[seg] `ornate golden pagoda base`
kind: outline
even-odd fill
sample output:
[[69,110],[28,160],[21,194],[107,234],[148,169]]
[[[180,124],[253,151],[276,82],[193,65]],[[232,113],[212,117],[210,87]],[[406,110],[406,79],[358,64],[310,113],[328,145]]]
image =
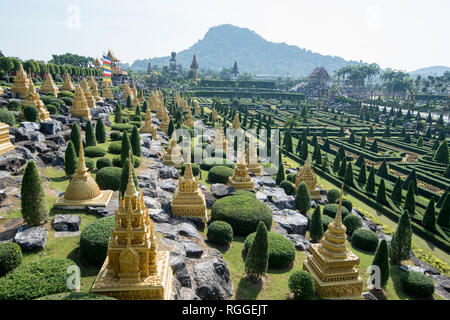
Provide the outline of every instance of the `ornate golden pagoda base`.
[[259,166],[255,166],[253,167],[249,166],[248,169],[249,172],[253,172],[256,176],[262,176],[264,174],[264,170],[262,166],[260,164]]
[[76,200],[68,200],[64,198],[64,196],[60,197],[56,202],[54,206],[58,208],[67,209],[84,209],[88,206],[97,207],[106,207],[109,203],[113,194],[113,190],[102,190],[99,196],[93,199],[80,201]]
[[253,191],[254,189],[254,182],[250,180],[251,181],[243,181],[245,182],[239,181],[234,181],[230,176],[228,183],[228,185],[233,187],[237,190],[242,190]]
[[169,251],[157,251],[156,256],[157,266],[155,274],[151,275],[137,283],[120,283],[113,275],[113,271],[108,269],[108,257],[105,261],[90,291],[90,292],[107,296],[122,300],[170,300],[172,292],[172,270],[169,264]]
[[15,148],[14,145],[11,144],[11,142],[7,142],[9,143],[1,144],[0,147],[0,155],[4,154],[5,153],[14,149]]
[[172,158],[168,159],[164,159],[163,157],[163,164],[167,166],[172,166],[176,168],[181,168],[184,162],[183,158],[179,157],[181,158],[177,161]]
[[180,217],[191,218],[200,218],[206,224],[208,220],[206,207],[202,200],[198,199],[199,204],[185,204],[191,202],[197,202],[196,199],[192,200],[192,197],[196,197],[198,195],[189,196],[189,194],[178,195],[178,196],[172,200],[171,208],[171,212],[175,215]]
[[321,199],[320,190],[316,189],[312,190],[309,190],[310,194],[310,199],[313,200],[319,200]]
[[73,110],[71,109],[69,110],[73,116],[80,117],[86,120],[91,120],[92,118],[92,117],[89,110]]

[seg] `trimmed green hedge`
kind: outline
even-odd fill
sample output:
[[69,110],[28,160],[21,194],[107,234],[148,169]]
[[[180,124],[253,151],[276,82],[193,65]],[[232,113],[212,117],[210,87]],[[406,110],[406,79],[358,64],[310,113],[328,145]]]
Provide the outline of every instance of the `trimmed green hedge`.
[[294,295],[295,299],[307,299],[314,295],[315,289],[314,278],[309,272],[302,270],[297,270],[291,274],[289,280],[288,285],[290,290]]
[[339,199],[340,195],[340,191],[336,189],[331,189],[327,191],[327,199],[330,204],[332,204],[336,202]]
[[115,190],[113,191],[119,190],[121,174],[122,174],[122,168],[114,167],[105,167],[96,172],[96,181],[100,189],[105,190]]
[[0,279],[0,300],[30,300],[44,296],[68,291],[67,282],[69,275],[66,268],[76,264],[72,261],[67,259],[42,258],[38,260],[29,262],[20,266]]
[[80,237],[80,253],[83,259],[85,259],[89,264],[100,267],[103,263],[107,255],[108,242],[115,225],[115,219],[114,215],[109,217],[101,218],[91,223],[82,230]]
[[353,247],[366,251],[371,252],[375,251],[378,246],[378,237],[376,233],[372,231],[367,229],[359,228],[353,232],[351,239],[351,243]]
[[110,139],[113,141],[120,141],[122,138],[122,134],[118,131],[111,131],[110,134]]
[[94,158],[99,157],[103,157],[106,153],[107,152],[103,149],[97,146],[87,146],[89,147],[85,147],[84,150],[85,156],[86,156]]
[[209,172],[208,173],[208,181],[211,183],[220,183],[227,184],[229,177],[233,176],[234,170],[234,169],[228,167],[222,166],[216,166],[212,168],[211,168]]
[[346,232],[349,234],[351,234],[356,230],[362,227],[362,221],[360,217],[356,215],[350,214],[343,219],[343,223],[346,227]]
[[433,280],[427,276],[421,273],[413,271],[411,271],[402,274],[400,278],[400,283],[403,290],[407,293],[413,296],[420,297],[430,297],[433,295],[435,288]]
[[96,166],[97,169],[99,170],[106,167],[112,167],[112,162],[110,158],[105,157],[103,158],[97,159]]
[[255,231],[259,222],[262,221],[266,224],[267,229],[270,230],[272,223],[272,213],[269,207],[265,203],[246,195],[238,194],[236,195],[228,196],[217,200],[212,207],[211,216],[211,221],[224,221],[228,223],[232,226],[235,235],[241,235],[245,236]]
[[213,221],[209,226],[207,232],[207,237],[208,241],[218,244],[223,245],[227,245],[231,243],[233,239],[233,230],[231,226],[231,225],[226,222],[222,221]]
[[[323,207],[323,214],[324,214],[334,219],[337,213],[339,206],[338,204],[328,204]],[[342,219],[345,219],[349,214],[349,212],[346,207],[342,206],[341,209],[341,213]]]
[[121,154],[122,145],[121,141],[116,141],[118,142],[113,142],[109,144],[108,148],[108,152],[112,154]]
[[[270,267],[277,268],[282,268],[290,265],[295,259],[295,248],[293,244],[290,240],[283,236],[274,232],[268,232],[269,254],[269,258],[268,262]],[[255,238],[256,232],[253,232],[247,236],[244,246],[247,253]]]
[[17,268],[21,264],[23,259],[22,252],[20,246],[16,243],[0,243],[0,277]]
[[220,158],[205,158],[200,165],[200,168],[203,170],[207,170],[207,171],[216,166],[224,166],[235,169],[235,163],[230,160],[228,160]]
[[285,180],[284,180],[280,183],[280,187],[285,191],[287,195],[291,195],[294,193],[295,187],[294,189],[294,185],[291,181]]
[[119,131],[121,132],[128,131],[126,132],[131,132],[134,126],[133,124],[123,123],[121,124],[113,124],[111,128],[111,130]]

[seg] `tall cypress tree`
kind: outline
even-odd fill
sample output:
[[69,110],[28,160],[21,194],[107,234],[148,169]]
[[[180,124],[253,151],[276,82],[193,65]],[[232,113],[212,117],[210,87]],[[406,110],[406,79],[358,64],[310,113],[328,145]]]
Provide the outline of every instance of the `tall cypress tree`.
[[77,156],[78,156],[80,148],[80,136],[81,138],[80,128],[76,122],[74,122],[71,128],[70,139],[72,142],[74,146]]
[[33,160],[30,160],[27,164],[23,177],[21,187],[21,209],[22,217],[29,226],[36,226],[48,220],[49,213],[45,197],[45,193],[43,185],[42,179]]
[[127,132],[125,131],[122,136],[121,153],[121,166],[123,167],[125,162],[128,158],[128,154],[130,150],[132,151],[131,143]]
[[417,178],[415,169],[411,170],[408,176],[404,182],[402,187],[405,191],[406,190],[409,188],[410,181],[411,182],[413,183],[414,191],[415,194],[418,194],[417,182]]
[[386,239],[383,239],[380,243],[376,251],[372,264],[378,266],[380,270],[380,285],[383,289],[385,287],[388,281],[389,277],[389,260],[388,245]]
[[310,236],[312,240],[312,242],[316,243],[316,242],[320,241],[324,234],[323,226],[321,220],[321,210],[320,206],[316,206],[311,217],[310,228],[309,227],[310,232]]
[[389,253],[391,261],[395,264],[400,264],[401,261],[410,257],[412,232],[409,214],[407,211],[404,211],[400,218],[398,223],[396,232],[394,234],[390,243],[390,248]]
[[141,141],[139,132],[136,126],[133,126],[133,128],[130,139],[131,144],[133,152],[133,155],[140,157],[142,155],[141,148]]
[[114,115],[114,121],[117,125],[118,124],[122,123],[122,107],[119,102],[117,103],[116,103]]
[[443,203],[440,209],[437,220],[437,224],[440,226],[448,228],[450,227],[450,194],[447,194]]
[[367,181],[366,190],[367,192],[374,193],[375,191],[375,173],[374,168],[372,165],[370,172],[369,171],[369,176]]
[[382,204],[382,205],[386,204],[386,195],[385,180],[382,178],[380,181],[377,192],[376,199],[377,203]]
[[65,152],[64,161],[65,168],[64,169],[67,176],[71,176],[76,172],[77,164],[77,158],[75,149],[72,141],[69,141],[66,148]]
[[346,168],[347,168],[346,158],[344,157],[341,163],[340,168],[338,174],[341,177],[345,177]]
[[433,197],[429,202],[423,217],[422,225],[427,229],[433,232],[437,231],[436,230],[436,220],[435,207],[435,203]]
[[352,164],[353,163],[349,162],[347,167],[346,170],[345,174],[344,183],[349,186],[354,186],[354,180],[353,173]]
[[296,205],[296,209],[301,213],[305,215],[309,210],[311,206],[311,202],[310,195],[308,188],[305,182],[301,182],[298,187],[297,190],[295,200]]
[[377,140],[375,139],[372,144],[370,148],[370,152],[371,151],[375,153],[378,153],[378,149]]
[[297,154],[301,154],[302,146],[302,139],[298,139],[297,145],[296,148],[296,152]]
[[334,160],[333,165],[333,170],[335,173],[339,171],[340,165],[340,158],[339,153],[337,153]]
[[361,148],[365,148],[367,140],[366,138],[366,134],[364,132],[361,138],[360,145]]
[[447,140],[445,139],[439,146],[434,155],[433,160],[442,162],[449,163],[449,152]]
[[103,121],[101,117],[99,117],[95,127],[95,132],[96,140],[100,143],[105,143],[107,138],[106,135],[106,129]]
[[126,103],[126,107],[130,109],[132,108],[132,104],[131,97],[132,96],[128,95]]
[[388,179],[388,172],[386,162],[383,160],[382,164],[380,166],[377,171],[377,175],[385,179]]
[[86,146],[95,146],[96,144],[96,139],[94,131],[94,129],[90,120],[87,121],[87,122],[85,134],[86,142]]
[[361,166],[357,181],[358,181],[359,184],[362,185],[366,184],[367,180],[366,173],[366,166],[365,161],[363,161]]
[[411,181],[410,181],[405,199],[404,210],[408,211],[411,216],[415,214],[415,199],[413,182]]
[[257,280],[267,271],[268,265],[269,251],[268,236],[267,229],[264,223],[261,220],[258,225],[255,237],[248,251],[247,256],[245,262],[245,271],[248,276],[253,280]]
[[398,177],[392,191],[391,198],[395,203],[400,204],[402,203],[402,180],[400,176],[398,176]]
[[282,161],[282,154],[280,149],[278,149],[279,157],[279,165],[276,180],[276,184],[279,185],[284,179],[285,181],[285,176],[284,167]]
[[315,145],[312,158],[315,163],[320,165],[322,162],[322,156],[319,144],[317,142],[316,145]]
[[450,179],[450,165],[448,166],[447,167],[445,171],[444,170],[443,177],[449,179]]
[[302,147],[302,151],[301,158],[304,160],[306,160],[309,154],[308,149],[308,142],[303,142]]

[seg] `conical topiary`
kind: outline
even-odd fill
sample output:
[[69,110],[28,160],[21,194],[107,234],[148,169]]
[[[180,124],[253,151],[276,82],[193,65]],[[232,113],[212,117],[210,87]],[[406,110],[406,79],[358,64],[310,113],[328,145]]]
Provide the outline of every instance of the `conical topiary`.
[[448,228],[450,227],[450,194],[447,194],[438,214],[437,223],[438,225],[443,227]]
[[389,277],[389,256],[388,247],[386,239],[383,239],[380,243],[376,251],[372,264],[378,266],[380,270],[380,287],[383,288],[385,287],[388,281]]
[[77,164],[77,157],[75,149],[72,141],[69,141],[66,148],[65,152],[64,161],[64,169],[67,176],[71,176],[76,172]]
[[429,202],[423,217],[422,223],[423,227],[433,232],[437,231],[436,230],[436,220],[435,207],[435,203],[433,197]]
[[347,167],[346,158],[344,157],[342,161],[339,169],[338,174],[341,177],[345,177],[345,175]]
[[398,177],[392,191],[391,198],[395,203],[400,204],[402,203],[402,180],[400,176],[398,176]]
[[316,242],[320,241],[324,234],[323,226],[321,220],[321,211],[320,206],[316,206],[311,217],[310,228],[309,226],[310,236],[313,242],[317,243]]
[[276,184],[279,185],[282,181],[286,180],[285,177],[284,167],[282,161],[282,157],[281,150],[278,151],[279,155],[279,165],[276,180]]
[[89,120],[88,119],[86,126],[85,136],[86,140],[86,146],[96,146],[96,139],[93,126],[92,127],[92,122]]
[[385,184],[385,180],[382,178],[380,181],[377,192],[376,199],[377,203],[382,204],[382,205],[386,204],[386,193]]
[[385,161],[383,160],[382,164],[380,166],[377,171],[377,175],[380,177],[385,178],[383,179],[388,179],[388,174],[387,165]]
[[269,251],[268,236],[267,229],[264,223],[261,220],[258,225],[255,237],[248,251],[245,262],[245,271],[247,275],[251,279],[257,280],[267,271],[268,265]]
[[121,124],[122,122],[122,105],[121,107],[120,103],[117,103],[115,108],[114,117],[114,122],[117,124]]
[[390,248],[389,253],[391,261],[395,264],[399,264],[401,261],[410,257],[412,232],[409,214],[407,211],[404,211],[400,218],[398,223],[396,232],[394,234],[390,243]]
[[71,128],[70,139],[72,142],[76,152],[77,156],[78,156],[80,148],[80,138],[81,134],[80,132],[80,128],[76,122],[74,122]]
[[410,181],[408,189],[405,200],[404,209],[404,210],[408,211],[410,215],[414,215],[415,213],[415,199],[413,182],[411,181]]
[[305,182],[304,181],[299,184],[299,185],[297,189],[295,199],[296,209],[301,213],[305,215],[309,210],[311,206],[311,200],[309,191],[307,186]]
[[[119,192],[120,190],[122,196],[124,195],[128,183],[129,169],[129,160],[127,160],[126,162],[125,160],[122,170],[121,177],[119,185]],[[137,190],[139,190],[138,180],[135,174],[134,166],[132,166],[132,173],[134,182]],[[133,162],[133,157],[132,160]]]
[[139,157],[142,155],[141,148],[141,144],[140,135],[138,130],[136,126],[134,126],[131,135],[130,140],[132,148],[133,154],[134,155],[138,157]]
[[408,176],[404,182],[402,187],[405,191],[406,190],[409,188],[410,181],[411,182],[413,183],[414,191],[415,194],[418,194],[417,179],[416,172],[414,168],[413,170],[411,170]]
[[434,161],[438,161],[446,163],[449,163],[449,153],[447,140],[445,139],[439,146],[434,155],[433,159]]
[[99,117],[95,127],[95,136],[98,143],[105,143],[107,139],[106,133],[106,129],[103,121],[101,117]]
[[332,166],[334,172],[337,173],[339,171],[340,165],[340,160],[339,153],[337,153],[334,160],[333,164],[333,168]]
[[353,173],[352,164],[353,163],[349,162],[347,167],[346,170],[345,174],[344,183],[349,186],[354,186],[354,180]]
[[375,191],[375,173],[373,165],[371,168],[367,182],[366,189],[367,192],[374,193]]
[[21,209],[22,217],[29,226],[35,226],[47,221],[49,213],[45,197],[45,193],[43,185],[42,179],[33,160],[30,160],[27,164],[23,177],[21,187]]
[[131,143],[127,132],[124,132],[122,136],[121,151],[121,166],[123,167],[124,164],[127,160],[129,151],[132,151]]
[[361,167],[360,165],[360,170],[357,181],[358,181],[359,184],[362,185],[366,184],[367,180],[366,173],[366,166],[365,161],[363,161]]

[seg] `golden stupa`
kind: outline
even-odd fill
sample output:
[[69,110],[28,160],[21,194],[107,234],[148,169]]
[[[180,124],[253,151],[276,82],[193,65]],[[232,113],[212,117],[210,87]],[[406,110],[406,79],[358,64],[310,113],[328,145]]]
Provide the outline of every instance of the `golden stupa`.
[[90,88],[93,89],[94,85],[96,85],[96,82],[93,76],[92,76],[89,78],[89,82],[88,83]]
[[123,87],[124,99],[127,100],[128,96],[131,95],[131,99],[133,99],[133,94],[130,88],[128,83],[126,81],[123,85]]
[[157,113],[156,113],[155,117],[160,120],[162,121],[163,117],[164,119],[165,114],[167,111],[164,106],[158,105]]
[[138,93],[135,83],[133,83],[133,88],[131,89],[133,93],[134,98],[138,98]]
[[20,98],[25,99],[27,95],[30,80],[27,76],[26,72],[24,71],[23,66],[21,62],[19,62],[19,69],[16,73],[16,75],[14,79],[14,84],[11,89],[14,92],[18,93],[19,97]]
[[73,84],[69,75],[67,73],[64,78],[64,80],[63,84],[60,88],[61,91],[73,91],[75,90],[75,86]]
[[45,93],[52,93],[57,97],[59,91],[53,80],[53,79],[50,73],[48,72],[46,76],[46,78],[43,84],[40,89],[40,92]]
[[104,101],[103,100],[100,95],[98,90],[98,86],[96,82],[94,80],[94,83],[91,88],[92,88],[92,96],[94,97],[95,101],[100,102]]
[[96,108],[96,103],[95,99],[90,90],[89,85],[86,78],[84,76],[81,83],[81,86],[86,99],[88,107],[91,108]]
[[148,105],[151,111],[157,111],[159,108],[159,103],[156,91],[154,90],[152,91],[151,91],[148,102]]
[[170,121],[170,119],[168,113],[164,113],[164,116],[160,124],[159,129],[161,131],[167,134],[168,134],[168,129]]
[[139,99],[140,103],[144,103],[145,101],[144,91],[142,88],[140,92],[139,96],[140,95]]
[[84,118],[86,120],[91,120],[91,115],[90,110],[87,104],[86,98],[85,98],[83,89],[79,85],[75,90],[74,99],[73,97],[72,105],[69,111],[73,114],[72,115]]
[[140,102],[137,96],[134,96],[132,99],[132,106],[135,111],[138,105],[139,106],[140,106]]
[[9,125],[8,125],[4,123],[0,122],[0,155],[14,149],[14,145],[11,143],[10,138]]
[[238,115],[236,114],[235,113],[235,117],[234,117],[232,125],[234,130],[237,130],[241,128],[241,127]]
[[[37,93],[33,83],[32,79],[30,79],[29,82],[28,92],[27,93],[26,98],[22,103],[23,108],[25,108],[27,106],[33,106],[37,108],[39,115],[38,120],[40,121],[44,121],[50,118],[50,114],[46,109],[41,99],[40,101],[40,97],[39,93]],[[19,115],[20,119],[24,119],[23,109],[22,110]]]
[[222,150],[223,153],[226,153],[228,150],[228,143],[227,139],[226,139],[222,128],[220,124],[221,123],[219,123],[216,129],[215,134],[212,141],[213,141],[213,143],[215,150]]
[[257,152],[256,146],[253,138],[252,137],[249,141],[249,146],[246,152],[246,159],[248,166],[248,171],[252,172],[257,176],[262,176],[264,172],[263,166],[262,166],[258,155]]
[[113,192],[112,190],[101,190],[94,179],[93,179],[86,166],[85,162],[83,145],[81,135],[80,138],[80,147],[77,168],[65,191],[64,195],[56,201],[55,206],[58,207],[68,209],[83,209],[88,206],[99,207],[106,207],[111,199]]
[[342,222],[341,210],[342,206],[343,184],[342,184],[338,211],[333,222],[329,224],[328,228],[319,244],[311,244],[309,249],[310,253],[307,257],[303,264],[303,269],[311,273],[315,280],[315,284],[316,294],[322,298],[329,299],[362,299],[363,281],[358,272],[360,259],[352,251],[348,249],[346,242],[346,228]]
[[187,161],[183,177],[179,181],[178,187],[173,194],[171,206],[171,210],[174,215],[186,217],[200,218],[205,224],[208,220],[207,215],[205,197],[202,191],[198,187],[198,183],[196,179],[193,175],[191,163]]
[[189,127],[193,127],[194,125],[194,120],[192,116],[191,110],[189,108],[188,111],[186,119],[184,122],[185,125]]
[[311,167],[309,160],[309,156],[308,156],[303,167],[299,170],[296,176],[295,185],[296,189],[297,188],[301,182],[305,182],[307,186],[310,193],[310,198],[313,200],[319,200],[321,199],[320,192],[321,191],[316,188],[317,184],[317,179],[315,174],[312,168]]
[[237,190],[243,190],[254,191],[254,183],[248,173],[247,165],[246,165],[244,152],[240,151],[238,155],[237,165],[235,169],[234,174],[230,177],[227,184],[233,187]]
[[172,138],[166,152],[163,157],[163,164],[167,166],[172,166],[176,168],[181,168],[184,162],[184,160],[181,153],[179,148],[177,145],[175,134],[173,134]]
[[107,81],[103,81],[102,84],[103,88],[102,92],[102,96],[103,98],[112,99],[114,98],[114,96],[110,88],[109,82]]
[[143,133],[150,133],[152,134],[152,138],[156,140],[157,138],[157,131],[155,126],[153,125],[151,115],[150,110],[151,109],[147,108],[145,118],[145,122],[143,126],[141,127],[140,132]]
[[131,151],[129,161],[129,174],[127,187],[123,197],[119,196],[119,206],[115,214],[115,227],[111,234],[108,245],[107,257],[90,291],[92,293],[100,294],[123,300],[170,300],[172,288],[172,270],[169,263],[169,252],[160,250],[158,248],[151,221],[148,214],[148,210],[144,203],[142,192],[137,192],[131,169]]

